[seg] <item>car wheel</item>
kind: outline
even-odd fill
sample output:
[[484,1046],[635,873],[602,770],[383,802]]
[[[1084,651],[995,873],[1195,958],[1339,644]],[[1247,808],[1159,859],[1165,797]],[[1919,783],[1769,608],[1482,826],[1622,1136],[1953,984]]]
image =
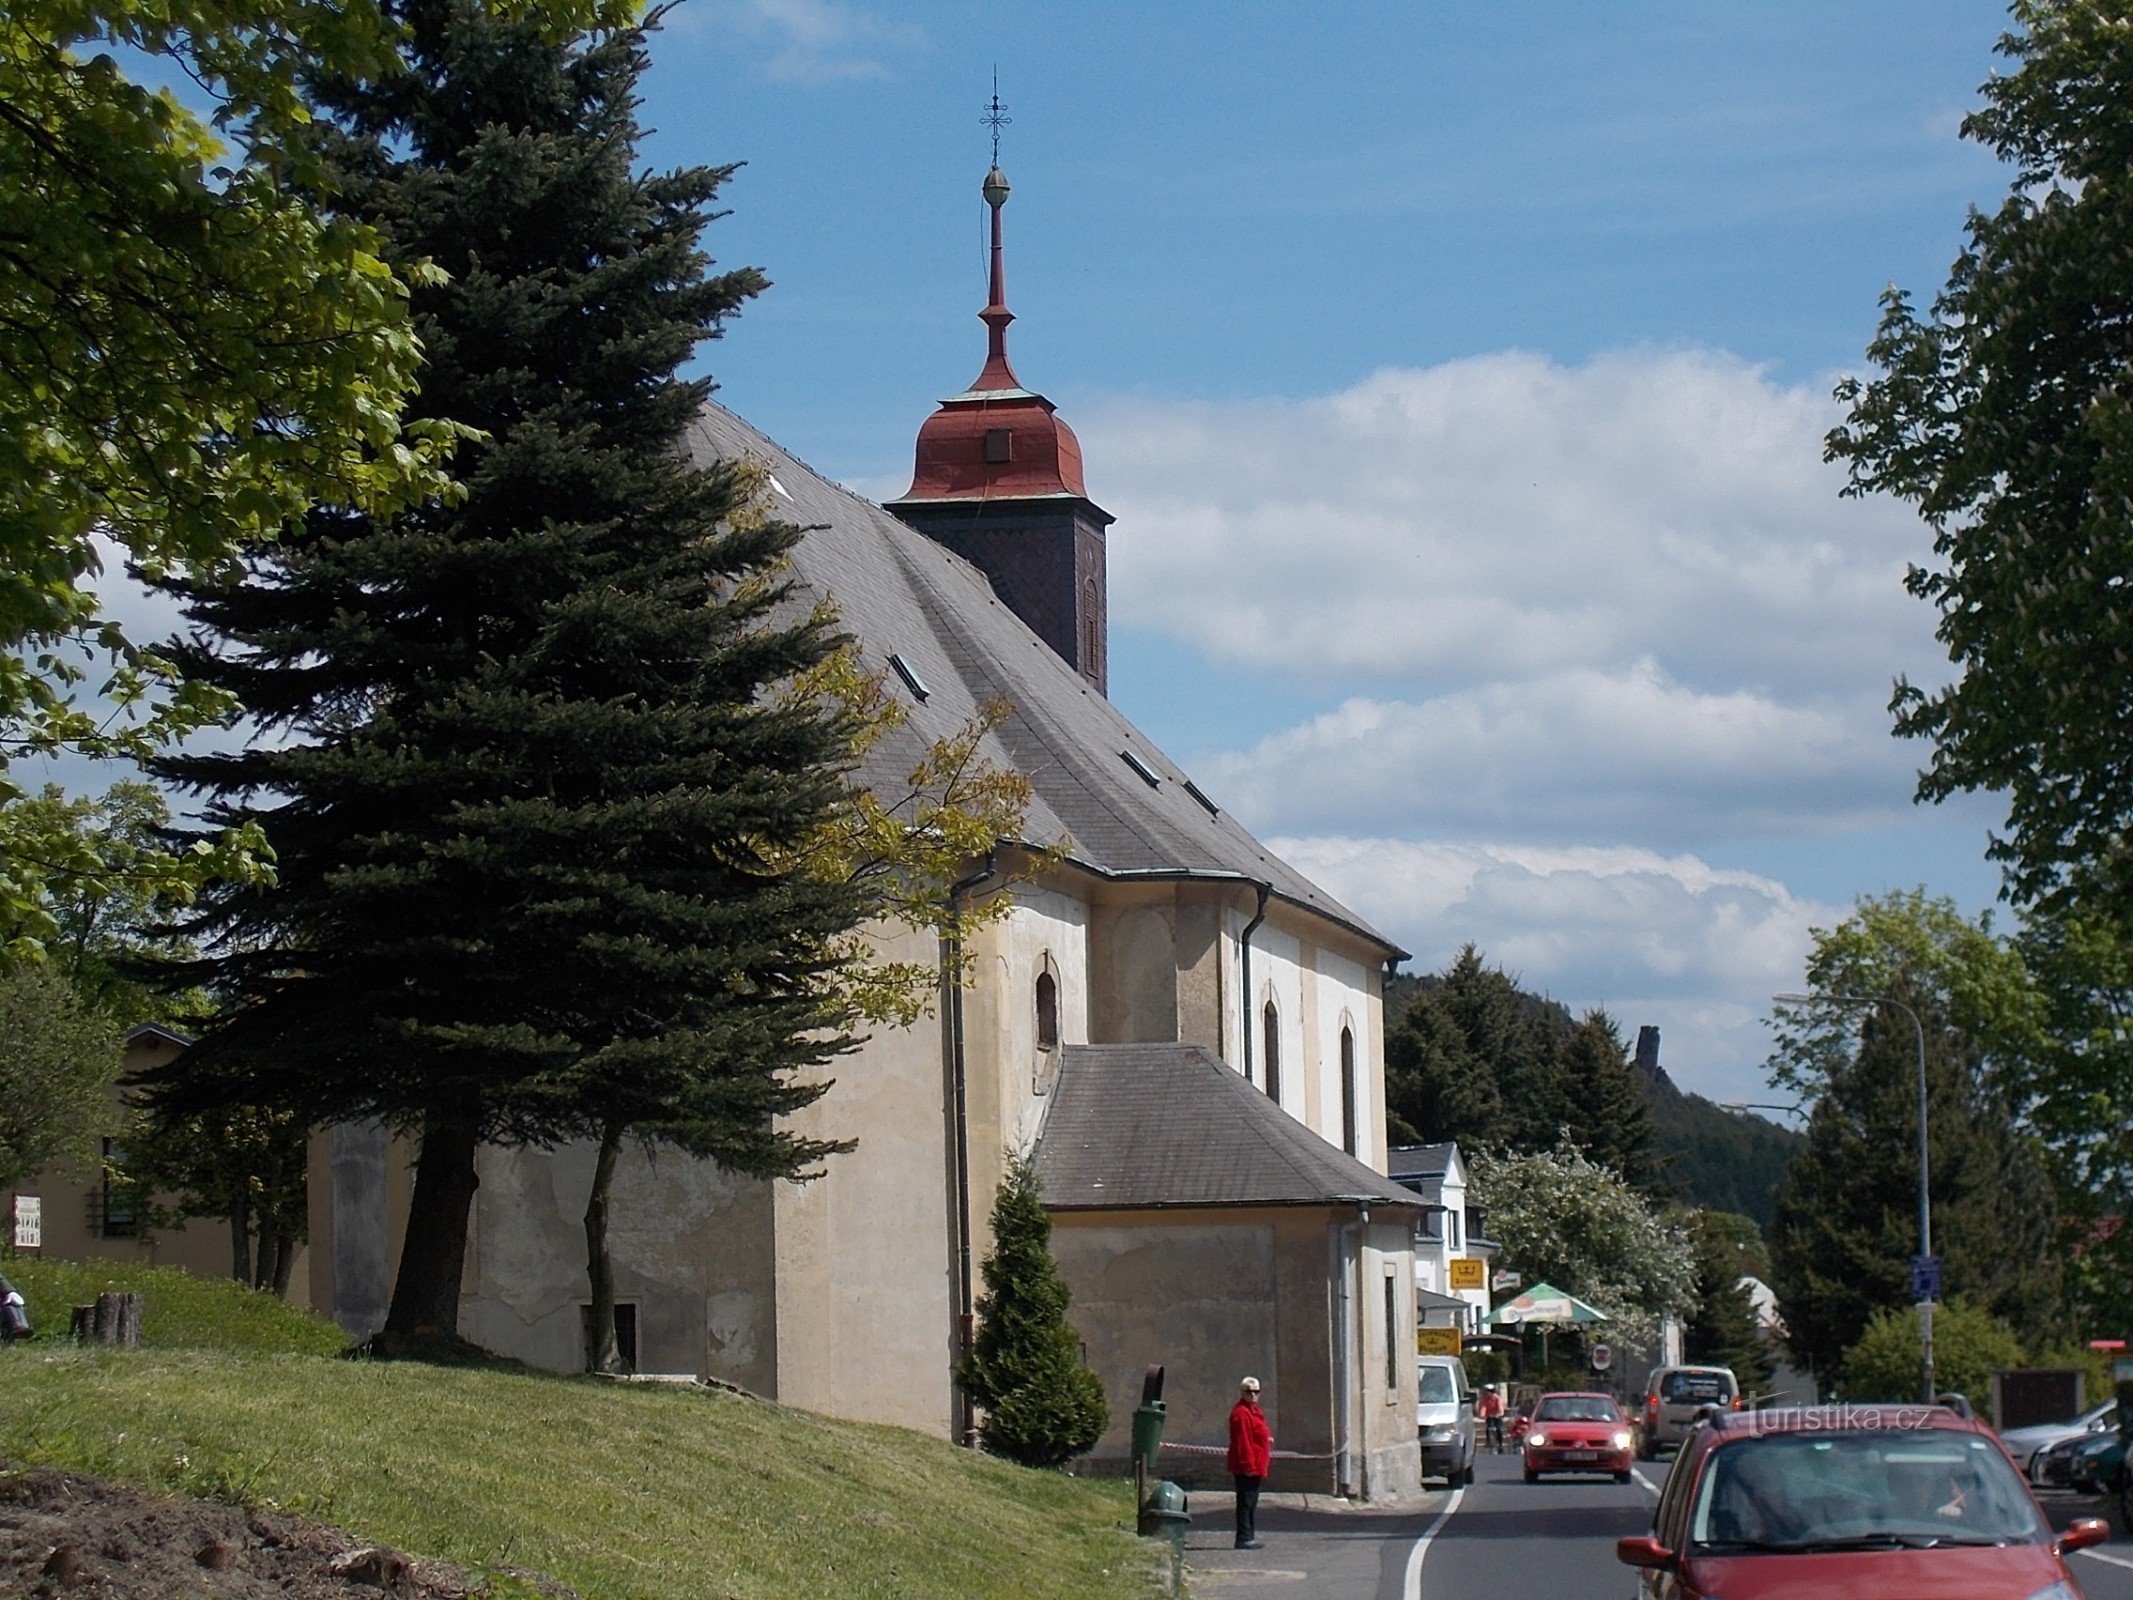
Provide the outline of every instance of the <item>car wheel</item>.
[[1657,1459],[1657,1447],[1649,1432],[1640,1432],[1638,1442],[1638,1454],[1641,1460],[1651,1461]]
[[1472,1487],[1476,1480],[1476,1470],[1474,1462],[1470,1460],[1464,1469],[1460,1487]]
[[1539,1472],[1529,1467],[1524,1469],[1524,1482],[1530,1485],[1537,1482],[1540,1476]]
[[1614,1480],[1617,1484],[1628,1484],[1631,1480],[1632,1474],[1628,1471],[1620,1471],[1613,1474]]

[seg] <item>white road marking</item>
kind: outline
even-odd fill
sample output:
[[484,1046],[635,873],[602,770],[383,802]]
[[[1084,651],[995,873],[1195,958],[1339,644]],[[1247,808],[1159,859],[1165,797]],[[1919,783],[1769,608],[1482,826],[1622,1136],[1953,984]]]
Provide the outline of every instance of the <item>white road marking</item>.
[[1647,1478],[1641,1470],[1632,1468],[1632,1477],[1644,1490],[1656,1499],[1661,1493],[1660,1487]]
[[1428,1547],[1460,1505],[1466,1492],[1465,1487],[1453,1491],[1444,1508],[1417,1540],[1407,1561],[1403,1579],[1403,1600],[1420,1600],[1420,1583],[1423,1561]]
[[2073,1553],[2078,1555],[2133,1571],[2133,1560],[2123,1556],[2108,1554],[2095,1549],[2085,1549]]

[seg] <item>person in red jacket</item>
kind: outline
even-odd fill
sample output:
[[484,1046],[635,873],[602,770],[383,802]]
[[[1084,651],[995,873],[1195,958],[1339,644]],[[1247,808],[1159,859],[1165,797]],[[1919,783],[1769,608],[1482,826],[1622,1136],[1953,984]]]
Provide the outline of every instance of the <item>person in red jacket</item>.
[[1254,1376],[1241,1379],[1240,1395],[1229,1417],[1229,1441],[1226,1464],[1235,1484],[1236,1508],[1236,1548],[1243,1549],[1263,1548],[1256,1534],[1256,1513],[1261,1487],[1269,1471],[1273,1441],[1270,1429],[1259,1403],[1260,1382]]
[[1476,1406],[1476,1416],[1484,1422],[1487,1444],[1491,1454],[1500,1453],[1503,1447],[1503,1426],[1504,1401],[1494,1385],[1484,1387]]

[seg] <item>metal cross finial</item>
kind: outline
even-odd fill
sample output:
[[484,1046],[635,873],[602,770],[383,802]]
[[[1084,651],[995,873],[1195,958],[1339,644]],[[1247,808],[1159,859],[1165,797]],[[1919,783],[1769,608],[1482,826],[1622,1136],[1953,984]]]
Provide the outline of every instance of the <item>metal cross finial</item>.
[[998,95],[998,79],[996,68],[994,74],[993,94],[985,115],[981,118],[981,122],[990,128],[992,140],[992,166],[998,167],[1000,129],[1010,123],[1012,119],[1005,114],[1005,108]]

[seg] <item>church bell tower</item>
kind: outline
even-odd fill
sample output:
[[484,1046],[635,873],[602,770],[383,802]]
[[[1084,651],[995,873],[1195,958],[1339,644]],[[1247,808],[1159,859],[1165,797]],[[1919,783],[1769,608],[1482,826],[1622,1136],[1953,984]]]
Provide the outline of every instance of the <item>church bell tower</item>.
[[1086,495],[1079,442],[1048,399],[1024,387],[1007,359],[1006,330],[1014,318],[1005,301],[1001,215],[1010,189],[1004,173],[994,164],[981,190],[991,212],[989,302],[979,314],[989,333],[984,369],[966,391],[945,398],[919,430],[913,484],[904,496],[887,504],[903,521],[969,560],[987,575],[998,597],[1100,693],[1107,692],[1107,528],[1114,519]]

